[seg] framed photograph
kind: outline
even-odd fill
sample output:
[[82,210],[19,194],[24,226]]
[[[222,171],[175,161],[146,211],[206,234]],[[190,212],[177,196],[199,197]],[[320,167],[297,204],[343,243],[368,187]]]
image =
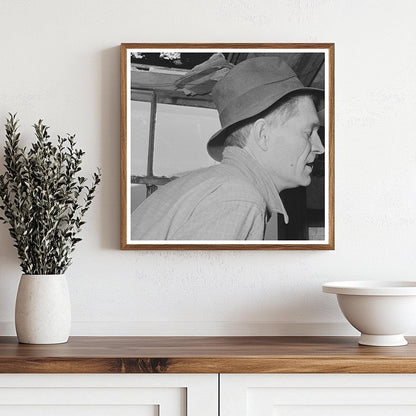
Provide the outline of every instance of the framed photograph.
[[121,44],[121,248],[126,249],[273,250],[287,249],[334,250],[334,44],[278,44]]

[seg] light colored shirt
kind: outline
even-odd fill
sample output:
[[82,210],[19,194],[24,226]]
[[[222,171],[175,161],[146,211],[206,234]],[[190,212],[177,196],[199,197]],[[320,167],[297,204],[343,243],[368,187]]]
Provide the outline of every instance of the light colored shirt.
[[143,202],[131,215],[131,240],[263,240],[266,224],[272,212],[282,213],[288,223],[288,218],[277,188],[268,172],[252,157],[243,149],[234,146],[225,148],[221,164],[194,171],[163,186]]

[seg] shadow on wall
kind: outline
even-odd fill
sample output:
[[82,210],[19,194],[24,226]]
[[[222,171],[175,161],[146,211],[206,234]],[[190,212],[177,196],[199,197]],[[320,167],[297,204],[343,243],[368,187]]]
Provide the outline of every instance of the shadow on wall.
[[100,126],[99,131],[101,139],[101,166],[103,174],[100,186],[102,205],[98,208],[100,217],[101,248],[108,249],[120,249],[120,213],[120,46],[110,48],[100,52],[100,61],[101,67],[97,73],[100,74],[100,82],[96,84],[100,89],[97,93],[99,102],[100,114]]

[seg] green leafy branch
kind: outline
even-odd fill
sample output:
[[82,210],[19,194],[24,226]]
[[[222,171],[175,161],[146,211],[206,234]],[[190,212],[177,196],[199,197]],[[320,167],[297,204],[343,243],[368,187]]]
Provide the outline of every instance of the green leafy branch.
[[90,207],[101,179],[100,168],[95,172],[89,186],[87,179],[79,174],[84,152],[76,147],[75,136],[69,134],[65,137],[58,136],[57,146],[49,140],[48,128],[41,119],[34,125],[36,140],[28,151],[20,145],[20,137],[16,115],[10,114],[5,126],[6,132],[6,140],[4,150],[6,172],[0,176],[0,197],[2,201],[0,208],[0,220],[10,225],[9,232],[15,243],[22,270],[25,274],[64,274],[71,263],[71,254],[80,240],[77,236],[85,222],[83,218]]

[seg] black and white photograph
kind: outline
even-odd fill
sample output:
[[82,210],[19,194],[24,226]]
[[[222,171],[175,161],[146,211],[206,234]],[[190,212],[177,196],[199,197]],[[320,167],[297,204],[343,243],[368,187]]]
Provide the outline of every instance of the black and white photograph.
[[334,249],[334,191],[333,174],[334,118],[333,99],[334,91],[333,44],[199,45],[122,44],[121,51],[122,158],[121,247],[130,249]]

